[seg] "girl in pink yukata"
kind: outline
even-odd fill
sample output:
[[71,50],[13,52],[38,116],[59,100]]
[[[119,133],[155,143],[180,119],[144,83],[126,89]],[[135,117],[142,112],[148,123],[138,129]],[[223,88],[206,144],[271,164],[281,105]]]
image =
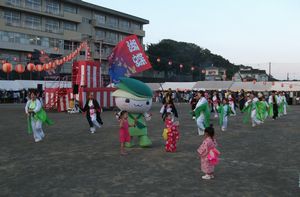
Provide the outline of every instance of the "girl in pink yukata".
[[126,111],[121,111],[120,115],[119,116],[120,128],[119,132],[120,138],[120,154],[123,155],[127,155],[127,152],[125,150],[125,142],[130,142],[131,138],[130,137],[129,131],[129,127],[135,127],[136,125],[136,121],[135,119],[135,123],[131,125],[131,124],[128,123],[128,112]]
[[218,162],[218,155],[220,154],[218,150],[216,148],[217,144],[215,139],[214,138],[214,129],[211,124],[210,127],[207,127],[204,132],[205,136],[203,141],[199,148],[197,150],[198,154],[201,159],[201,169],[205,174],[206,175],[202,176],[202,179],[208,180],[214,178],[214,168],[215,166]]

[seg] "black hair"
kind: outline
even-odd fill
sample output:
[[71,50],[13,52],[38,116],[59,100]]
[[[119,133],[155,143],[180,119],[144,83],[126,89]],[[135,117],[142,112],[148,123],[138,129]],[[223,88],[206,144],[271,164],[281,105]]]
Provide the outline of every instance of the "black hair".
[[210,126],[205,128],[204,132],[208,134],[208,136],[212,138],[213,140],[214,136],[214,132],[215,134],[213,126],[211,123]]
[[129,113],[125,110],[123,111],[121,111],[119,117],[119,119],[121,119],[125,113]]
[[31,90],[29,93],[29,95],[34,94],[36,97],[37,95],[37,91],[35,90]]

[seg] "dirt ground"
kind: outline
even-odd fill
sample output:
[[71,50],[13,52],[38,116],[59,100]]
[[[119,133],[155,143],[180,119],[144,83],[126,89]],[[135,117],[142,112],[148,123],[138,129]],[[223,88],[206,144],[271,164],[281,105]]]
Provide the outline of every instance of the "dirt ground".
[[46,137],[44,141],[39,143],[33,143],[33,137],[26,132],[26,117],[24,113],[24,105],[17,104],[15,105],[1,104],[0,129],[1,134],[0,143],[0,196],[15,196],[19,197],[66,196],[70,197],[89,196],[145,196],[149,197],[176,196],[293,196],[300,196],[300,106],[290,106],[289,114],[275,121],[269,120],[256,128],[243,124],[241,114],[229,118],[229,131],[221,132],[217,125],[217,119],[211,119],[216,128],[216,136],[221,154],[221,160],[215,171],[215,179],[207,181],[201,180],[202,173],[199,168],[199,160],[195,151],[203,140],[197,134],[196,125],[189,115],[189,104],[177,104],[179,115],[181,136],[176,153],[168,153],[164,152],[162,136],[163,124],[159,114],[160,105],[154,104],[151,111],[153,115],[152,120],[148,123],[149,135],[153,142],[153,147],[144,149],[137,147],[128,150],[129,156],[119,156],[119,137],[117,122],[112,111],[105,111],[102,116],[105,125],[94,134],[90,134],[88,124],[83,114],[73,114],[48,112],[49,117],[56,122],[54,126],[44,126]]

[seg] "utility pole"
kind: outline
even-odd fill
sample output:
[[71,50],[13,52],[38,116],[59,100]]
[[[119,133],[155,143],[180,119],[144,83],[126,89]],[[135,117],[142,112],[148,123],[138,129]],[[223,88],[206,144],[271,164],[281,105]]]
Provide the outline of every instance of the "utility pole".
[[271,62],[269,62],[269,80],[271,77]]
[[287,81],[289,81],[289,73],[287,73]]

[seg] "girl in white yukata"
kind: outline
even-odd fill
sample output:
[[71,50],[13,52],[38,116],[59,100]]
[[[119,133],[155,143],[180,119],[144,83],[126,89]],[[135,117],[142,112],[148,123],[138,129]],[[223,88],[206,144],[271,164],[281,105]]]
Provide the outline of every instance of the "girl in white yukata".
[[235,102],[233,97],[230,91],[228,94],[229,105],[231,109],[233,117],[234,116],[236,115],[235,105]]
[[30,95],[30,100],[28,100],[25,107],[25,111],[28,117],[28,133],[33,133],[33,135],[35,142],[40,142],[45,136],[44,131],[43,133],[42,125],[43,123],[52,124],[52,123],[48,118],[45,112],[42,107],[41,102],[36,98],[37,94],[34,92],[33,91]]
[[209,126],[209,120],[210,112],[207,99],[204,97],[204,93],[205,92],[201,91],[197,93],[197,97],[198,101],[194,110],[196,118],[196,122],[198,129],[198,134],[200,135],[204,135],[204,132],[205,128]]
[[218,116],[218,110],[217,110],[219,102],[219,99],[217,95],[217,92],[214,92],[213,95],[212,99],[213,105],[214,117],[217,118]]
[[227,130],[228,122],[228,116],[229,116],[231,111],[228,103],[228,99],[224,98],[221,105],[219,106],[218,107],[218,112],[220,113],[219,117],[219,121],[221,128],[222,131],[226,131]]
[[254,96],[254,94],[252,93],[249,98],[247,102],[245,103],[245,107],[248,107],[250,104],[251,109],[251,113],[252,127],[256,127],[255,126],[260,124],[262,123],[261,121],[257,119],[256,114],[256,102],[258,102],[258,98]]

